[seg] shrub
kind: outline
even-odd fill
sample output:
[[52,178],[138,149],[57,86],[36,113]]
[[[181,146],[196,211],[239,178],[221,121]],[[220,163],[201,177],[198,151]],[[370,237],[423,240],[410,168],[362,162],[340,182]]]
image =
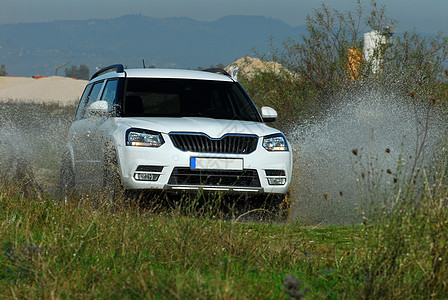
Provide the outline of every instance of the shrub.
[[[361,86],[371,85],[375,88],[384,88],[406,96],[412,91],[423,101],[430,99],[440,100],[445,104],[447,97],[447,82],[444,72],[448,58],[448,38],[441,34],[431,37],[425,37],[415,32],[405,32],[392,38],[392,29],[395,23],[386,16],[385,7],[380,7],[372,0],[370,14],[366,16],[360,0],[357,0],[357,10],[344,13],[331,8],[324,4],[307,17],[307,34],[302,36],[297,40],[290,38],[279,47],[272,46],[271,53],[263,58],[279,63],[290,71],[292,75],[287,73],[261,72],[246,83],[249,91],[258,105],[268,103],[279,110],[286,122],[291,122],[291,114],[298,120],[304,115],[320,116],[333,105],[337,95],[342,92],[355,92]],[[364,32],[375,31],[384,34],[384,43],[381,43],[372,56],[380,62],[378,71],[373,70],[372,60],[354,58],[353,53],[362,53]]]

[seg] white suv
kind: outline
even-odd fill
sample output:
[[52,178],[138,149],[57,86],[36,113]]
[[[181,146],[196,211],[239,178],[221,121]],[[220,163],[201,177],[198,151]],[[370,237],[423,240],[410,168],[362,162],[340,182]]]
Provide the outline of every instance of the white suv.
[[271,194],[281,198],[287,193],[290,183],[292,168],[292,158],[290,146],[283,133],[263,123],[274,121],[278,115],[273,108],[263,107],[260,115],[255,106],[240,84],[224,71],[218,74],[216,69],[204,71],[156,69],[126,69],[121,65],[113,65],[99,71],[93,75],[80,100],[74,121],[69,131],[68,142],[62,159],[61,182],[64,188],[107,188],[126,190],[143,190],[156,189],[166,191],[220,191],[239,194],[243,193],[264,196]]

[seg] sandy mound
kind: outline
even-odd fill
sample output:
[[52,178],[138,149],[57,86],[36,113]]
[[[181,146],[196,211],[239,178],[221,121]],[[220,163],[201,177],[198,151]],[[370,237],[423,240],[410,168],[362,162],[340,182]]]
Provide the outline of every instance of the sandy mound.
[[0,101],[5,102],[9,101],[57,103],[65,105],[76,104],[88,81],[56,76],[37,79],[21,77],[0,77]]
[[243,76],[251,78],[258,72],[274,72],[278,73],[283,72],[290,72],[288,70],[278,63],[274,62],[268,62],[262,61],[257,58],[252,58],[248,56],[237,60],[224,69],[230,73],[231,67],[238,67],[238,76]]

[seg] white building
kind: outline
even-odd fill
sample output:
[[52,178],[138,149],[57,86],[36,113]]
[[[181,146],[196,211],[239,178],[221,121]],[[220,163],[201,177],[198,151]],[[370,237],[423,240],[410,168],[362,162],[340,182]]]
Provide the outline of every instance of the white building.
[[377,31],[372,31],[364,34],[364,41],[363,56],[364,60],[370,64],[372,72],[375,74],[379,71],[382,58],[382,56],[379,52],[380,47],[386,44],[387,41],[386,36]]

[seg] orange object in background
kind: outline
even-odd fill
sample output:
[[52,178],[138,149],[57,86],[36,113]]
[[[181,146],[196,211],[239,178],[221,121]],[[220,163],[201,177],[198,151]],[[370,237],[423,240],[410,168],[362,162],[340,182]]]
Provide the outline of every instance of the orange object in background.
[[362,55],[360,50],[354,49],[348,49],[348,69],[350,76],[352,80],[358,80],[359,76],[359,67],[361,63],[362,59]]

